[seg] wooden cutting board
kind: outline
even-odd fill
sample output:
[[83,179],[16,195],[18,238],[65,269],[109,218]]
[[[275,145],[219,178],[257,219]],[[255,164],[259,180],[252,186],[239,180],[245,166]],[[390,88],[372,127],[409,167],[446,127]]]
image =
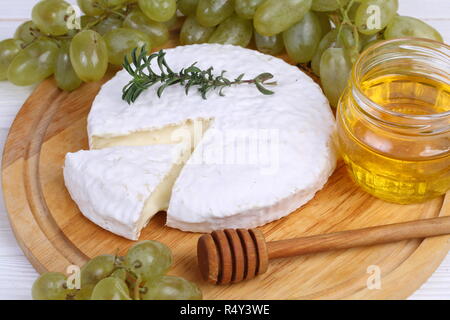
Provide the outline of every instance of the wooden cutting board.
[[[81,265],[88,259],[100,254],[118,252],[123,255],[134,242],[122,238],[102,229],[85,218],[71,199],[64,185],[62,170],[65,154],[88,148],[86,120],[92,102],[102,83],[112,76],[112,72],[100,83],[85,84],[73,93],[62,92],[56,86],[54,80],[50,79],[39,85],[20,110],[12,126],[4,149],[2,173],[4,196],[12,227],[18,242],[34,267],[40,272],[51,271],[65,271],[67,266],[74,264]],[[169,274],[182,276],[201,285],[206,299],[393,299],[409,297],[433,272],[450,249],[450,236],[446,236],[330,252],[271,261],[268,272],[251,281],[227,286],[213,286],[202,281],[196,264],[196,244],[199,234],[182,232],[164,226],[166,216],[160,212],[142,232],[141,240],[150,239],[163,242],[171,248],[174,256],[174,266]],[[306,205],[284,218],[266,225],[261,228],[269,241],[441,216],[450,215],[450,192],[444,197],[437,198],[422,204],[398,205],[381,201],[360,190],[350,179],[341,161],[337,169],[324,188]],[[368,289],[366,284],[373,273],[373,265],[381,270],[381,289]]]

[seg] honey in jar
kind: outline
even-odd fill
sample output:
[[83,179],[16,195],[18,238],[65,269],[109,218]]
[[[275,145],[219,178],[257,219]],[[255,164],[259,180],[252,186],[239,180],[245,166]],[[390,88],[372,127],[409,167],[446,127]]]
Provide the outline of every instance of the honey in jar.
[[382,42],[366,50],[354,65],[348,87],[339,102],[337,116],[339,145],[342,156],[354,181],[369,193],[387,201],[404,204],[424,201],[443,194],[450,189],[450,47],[442,43],[421,39],[410,38]]

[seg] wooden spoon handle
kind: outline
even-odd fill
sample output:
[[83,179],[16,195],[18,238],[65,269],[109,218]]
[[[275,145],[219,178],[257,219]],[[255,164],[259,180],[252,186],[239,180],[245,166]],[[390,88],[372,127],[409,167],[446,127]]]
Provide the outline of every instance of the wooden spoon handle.
[[345,249],[362,246],[373,245],[404,240],[416,238],[422,238],[450,234],[450,217],[439,217],[436,218],[372,227],[362,229],[345,231],[315,236],[268,242],[267,247],[269,259],[294,256],[311,253],[333,250]]

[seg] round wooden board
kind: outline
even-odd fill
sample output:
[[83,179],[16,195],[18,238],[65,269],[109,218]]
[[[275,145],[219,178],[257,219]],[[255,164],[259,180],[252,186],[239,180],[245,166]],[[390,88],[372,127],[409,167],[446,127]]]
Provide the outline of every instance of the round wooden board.
[[[2,173],[4,195],[12,227],[18,242],[33,265],[39,272],[50,271],[65,271],[67,266],[73,264],[82,265],[86,260],[99,254],[118,252],[122,254],[134,243],[104,230],[84,218],[70,197],[64,185],[62,170],[65,154],[88,148],[86,128],[86,120],[91,104],[102,83],[85,84],[73,93],[66,93],[58,90],[53,80],[49,79],[40,84],[21,109],[11,129],[4,149]],[[448,252],[450,245],[450,237],[446,236],[330,252],[271,261],[268,272],[250,281],[228,286],[213,286],[201,280],[196,261],[196,244],[199,234],[188,233],[165,227],[165,216],[160,212],[142,232],[141,240],[152,239],[164,242],[172,249],[174,256],[174,266],[170,273],[182,276],[201,285],[206,299],[391,299],[406,298],[417,289],[434,271]],[[381,201],[360,190],[350,179],[341,163],[324,188],[309,203],[287,217],[261,227],[268,240],[284,239],[446,215],[450,215],[450,194],[422,204],[406,205],[396,205]],[[368,268],[375,265],[381,269],[381,289],[369,290],[366,285],[370,275]],[[111,73],[103,81],[110,79]]]

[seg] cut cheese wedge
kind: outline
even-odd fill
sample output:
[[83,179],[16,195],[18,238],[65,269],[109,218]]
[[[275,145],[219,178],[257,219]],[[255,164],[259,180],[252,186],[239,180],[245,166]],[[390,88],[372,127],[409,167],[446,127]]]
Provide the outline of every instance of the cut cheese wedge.
[[80,210],[88,219],[107,230],[132,240],[138,240],[141,231],[156,213],[163,210],[167,210],[172,188],[182,166],[182,160],[185,155],[180,145],[156,145],[152,146],[128,147],[117,147],[99,150],[87,151],[81,151],[67,154],[64,169],[64,177],[66,186],[72,198],[77,203]]

